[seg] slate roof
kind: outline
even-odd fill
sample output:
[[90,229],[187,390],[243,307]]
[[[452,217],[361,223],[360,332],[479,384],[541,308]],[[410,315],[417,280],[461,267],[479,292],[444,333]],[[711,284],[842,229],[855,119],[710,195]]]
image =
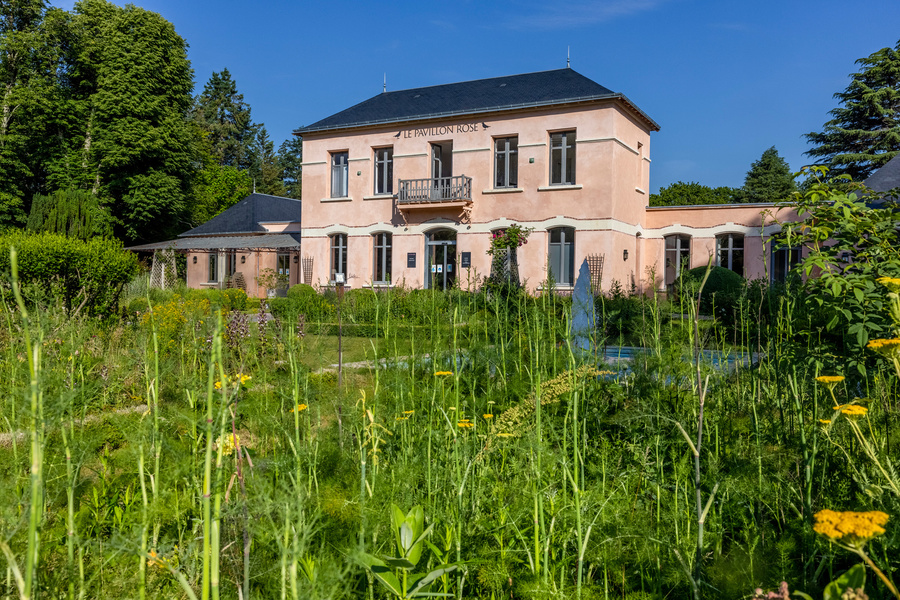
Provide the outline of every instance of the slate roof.
[[468,115],[604,99],[621,99],[645,119],[653,130],[659,130],[659,126],[622,94],[614,92],[569,68],[493,78],[382,93],[347,109],[295,131],[298,136],[306,133],[442,117]]
[[275,234],[249,235],[181,237],[177,239],[126,248],[133,251],[148,251],[172,249],[177,250],[218,250],[241,249],[266,249],[299,248],[301,244],[301,237],[299,233],[279,233]]
[[886,192],[900,187],[900,153],[869,176],[863,183],[870,189],[881,192]]
[[238,234],[259,233],[267,231],[259,223],[264,222],[299,222],[301,218],[301,201],[294,199],[263,194],[253,193],[213,218],[195,228],[183,233],[178,237],[204,236],[226,234]]

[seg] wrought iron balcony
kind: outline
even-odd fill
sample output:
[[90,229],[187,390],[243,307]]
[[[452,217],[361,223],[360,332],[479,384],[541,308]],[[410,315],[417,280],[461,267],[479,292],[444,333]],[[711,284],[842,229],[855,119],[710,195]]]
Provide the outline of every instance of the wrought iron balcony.
[[463,175],[458,176],[421,179],[399,180],[400,187],[398,197],[398,204],[405,205],[440,203],[472,203],[472,179]]

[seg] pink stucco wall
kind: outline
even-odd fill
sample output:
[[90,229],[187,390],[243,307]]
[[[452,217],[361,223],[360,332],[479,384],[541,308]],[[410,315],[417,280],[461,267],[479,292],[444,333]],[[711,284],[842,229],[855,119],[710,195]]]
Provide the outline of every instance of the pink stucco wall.
[[[237,256],[235,273],[243,274],[246,285],[246,292],[249,297],[265,297],[266,291],[257,284],[256,278],[264,268],[277,269],[277,254],[282,253],[291,255],[289,285],[293,285],[301,282],[301,266],[299,260],[300,252],[296,250],[284,251],[275,251],[237,250]],[[218,264],[217,275],[218,281],[209,281],[209,257],[211,252],[198,251],[187,252],[187,286],[193,288],[219,288],[224,287],[225,272],[225,252],[212,252],[216,255]],[[295,255],[299,261],[294,262]]]
[[[518,250],[519,274],[533,292],[547,277],[549,230],[558,227],[575,228],[575,270],[588,255],[604,255],[602,286],[607,290],[616,282],[626,289],[648,290],[662,285],[665,235],[691,235],[691,266],[702,266],[715,250],[716,236],[727,232],[745,236],[745,277],[762,277],[767,271],[764,241],[779,228],[775,220],[794,220],[796,214],[761,205],[648,208],[650,182],[650,135],[653,125],[617,99],[567,106],[327,132],[304,134],[302,228],[303,256],[313,258],[312,284],[327,285],[331,278],[330,236],[339,233],[348,235],[348,283],[352,288],[371,285],[374,272],[374,233],[392,233],[392,283],[415,287],[425,286],[426,234],[442,227],[457,232],[457,266],[462,252],[471,252],[471,268],[456,274],[461,288],[490,273],[491,259],[487,254],[492,231],[515,223],[535,229],[527,244]],[[436,205],[400,206],[396,199],[401,180],[430,178],[431,144],[452,142],[452,175],[472,177],[471,213],[465,215],[461,206]],[[550,137],[553,132],[576,131],[576,165],[575,186],[550,186]],[[518,187],[512,190],[493,190],[495,139],[518,137]],[[375,196],[375,149],[393,147],[393,195]],[[342,198],[331,198],[331,155],[336,152],[349,153],[348,195]],[[407,253],[416,253],[416,268],[407,268]]]

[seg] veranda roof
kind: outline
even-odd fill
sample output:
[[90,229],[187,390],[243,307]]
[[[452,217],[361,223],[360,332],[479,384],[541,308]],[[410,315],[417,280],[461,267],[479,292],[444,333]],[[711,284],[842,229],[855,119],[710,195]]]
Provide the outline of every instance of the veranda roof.
[[301,245],[300,234],[279,233],[277,234],[249,235],[219,236],[211,236],[205,237],[197,236],[159,242],[125,248],[134,251],[151,251],[171,249],[179,251],[230,250],[254,250],[299,249]]

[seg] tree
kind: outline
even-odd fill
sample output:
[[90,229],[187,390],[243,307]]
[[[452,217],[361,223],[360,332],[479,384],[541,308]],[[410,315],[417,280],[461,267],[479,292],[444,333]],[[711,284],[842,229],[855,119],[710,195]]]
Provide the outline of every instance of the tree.
[[198,174],[194,191],[195,195],[190,218],[192,226],[200,225],[232,206],[252,192],[252,181],[248,172],[239,170],[232,166],[223,166],[210,159],[202,171]]
[[207,140],[211,147],[211,152],[219,164],[244,169],[250,169],[254,161],[253,147],[259,127],[252,122],[250,108],[238,91],[236,84],[227,68],[220,73],[213,72],[203,91],[194,101],[193,114],[194,120],[207,135]]
[[301,199],[302,151],[302,140],[299,136],[295,136],[290,139],[283,142],[279,148],[278,154],[278,158],[282,171],[282,179],[284,183],[287,196],[296,199]]
[[27,224],[27,230],[35,232],[48,232],[86,240],[96,236],[107,236],[110,232],[107,215],[102,210],[96,196],[85,190],[61,190],[48,195],[35,195]]
[[121,8],[105,0],[83,0],[76,4],[69,29],[71,38],[67,46],[67,69],[58,82],[61,97],[55,109],[71,116],[58,129],[60,151],[48,168],[48,187],[58,189],[85,189],[96,195],[112,219],[116,235],[130,241],[154,241],[183,230],[186,223],[187,200],[197,159],[196,134],[186,117],[191,107],[192,75],[185,42],[162,16],[131,5]]
[[789,197],[796,189],[792,174],[786,161],[781,157],[773,145],[762,154],[761,158],[753,163],[746,176],[744,185],[741,191],[742,202],[756,203],[781,201]]
[[807,140],[816,146],[805,154],[819,159],[819,163],[829,165],[831,175],[849,174],[854,180],[861,181],[900,152],[900,41],[895,48],[884,48],[855,62],[862,67],[860,71],[851,75],[851,83],[845,90],[834,95],[842,106],[829,111],[833,118],[825,123],[823,132],[806,134]]
[[282,168],[274,149],[274,144],[269,137],[265,127],[261,126],[258,133],[254,150],[254,162],[251,174],[255,183],[255,188],[257,192],[278,196],[284,196],[286,192],[285,185],[282,179]]
[[695,182],[686,183],[680,181],[659,189],[659,193],[650,195],[650,206],[672,206],[718,204],[727,204],[740,202],[739,195],[740,190],[734,188],[724,187],[711,188]]
[[51,123],[66,111],[55,111],[57,73],[66,71],[59,68],[62,44],[58,40],[59,25],[65,12],[55,9],[47,11],[43,0],[18,0],[0,3],[0,229],[24,225],[31,196],[43,189],[45,167],[50,150],[55,146]]

